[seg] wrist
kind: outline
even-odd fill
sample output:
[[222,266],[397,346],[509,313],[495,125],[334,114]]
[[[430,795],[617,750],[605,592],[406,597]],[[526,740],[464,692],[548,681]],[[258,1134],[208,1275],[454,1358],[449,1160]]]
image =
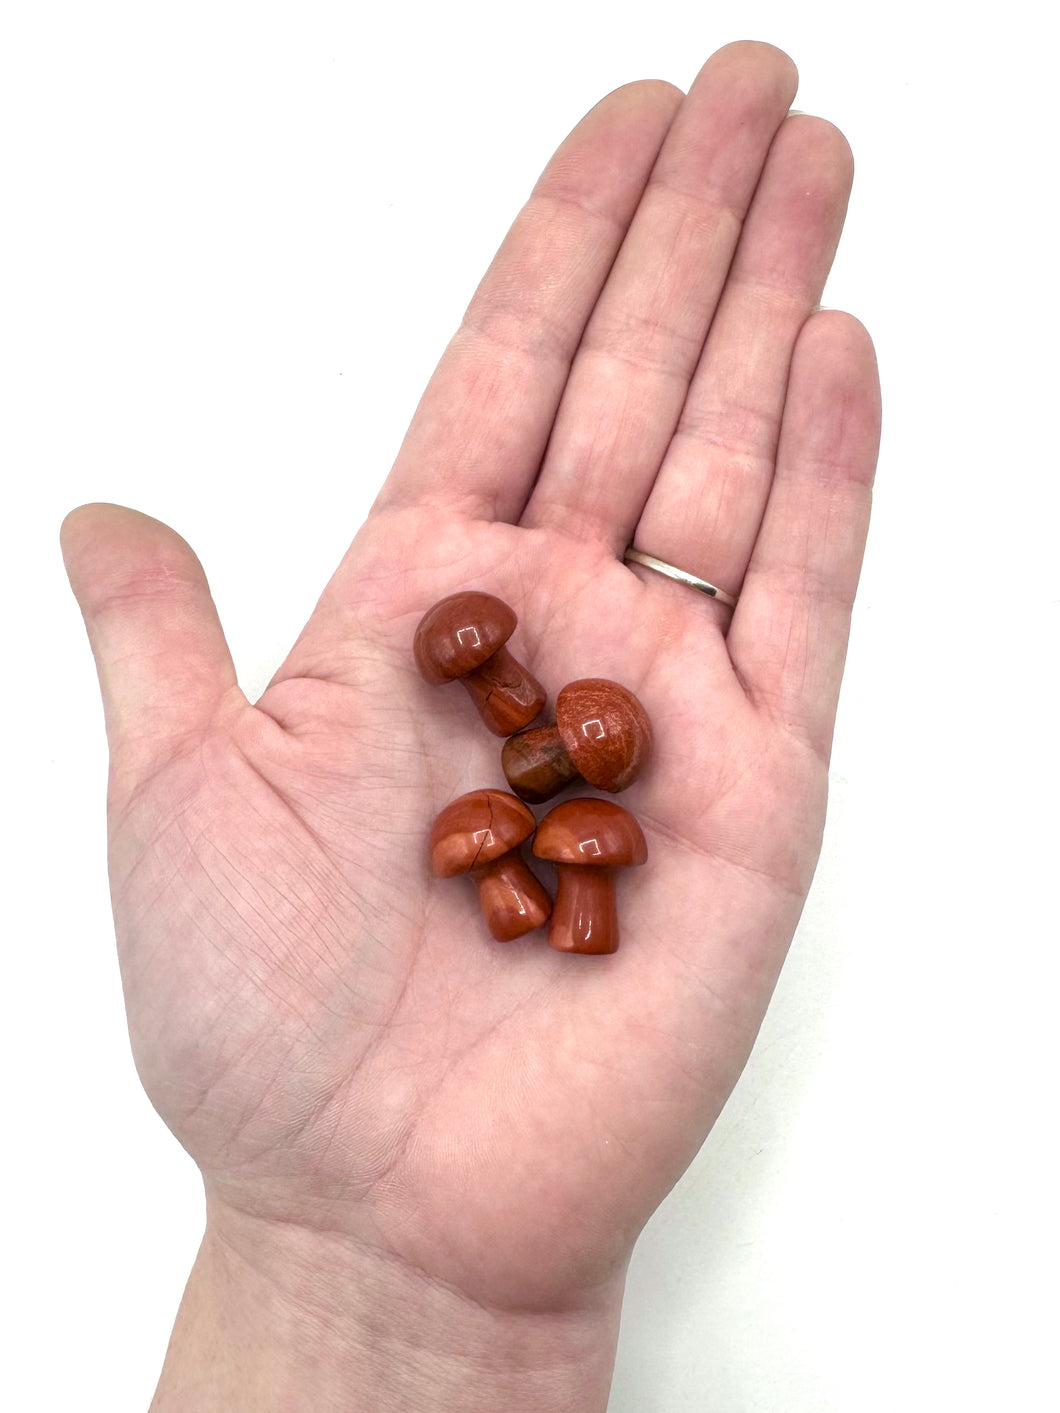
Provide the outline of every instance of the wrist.
[[227,1212],[212,1214],[183,1299],[151,1413],[294,1413],[310,1406],[318,1413],[400,1413],[404,1410],[473,1413],[505,1407],[506,1413],[605,1412],[619,1326],[622,1280],[565,1310],[493,1310],[399,1261],[341,1235],[321,1234]]

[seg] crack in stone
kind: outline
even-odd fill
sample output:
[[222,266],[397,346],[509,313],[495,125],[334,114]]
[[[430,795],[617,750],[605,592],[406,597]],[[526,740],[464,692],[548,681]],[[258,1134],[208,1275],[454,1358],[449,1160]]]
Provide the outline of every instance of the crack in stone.
[[487,843],[492,843],[492,828],[493,816],[492,797],[487,795],[486,799],[488,814],[486,826],[482,833],[475,855],[469,867],[469,871],[473,871],[478,865],[479,858]]

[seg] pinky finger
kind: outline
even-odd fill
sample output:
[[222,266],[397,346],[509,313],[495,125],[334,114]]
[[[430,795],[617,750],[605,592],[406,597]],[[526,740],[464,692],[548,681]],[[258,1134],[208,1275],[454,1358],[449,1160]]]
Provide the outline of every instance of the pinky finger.
[[853,604],[863,558],[880,433],[880,391],[874,350],[865,328],[850,315],[829,311],[811,315],[798,338],[793,354],[773,484],[728,637],[732,662],[753,702],[826,760],[829,754]]

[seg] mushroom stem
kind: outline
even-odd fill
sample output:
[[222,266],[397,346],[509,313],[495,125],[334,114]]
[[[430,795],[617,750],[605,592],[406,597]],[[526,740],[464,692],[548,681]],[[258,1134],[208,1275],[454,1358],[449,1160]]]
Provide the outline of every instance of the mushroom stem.
[[528,726],[540,713],[547,697],[539,683],[506,648],[502,646],[478,668],[460,678],[488,728],[497,735],[508,736]]
[[572,781],[581,777],[563,743],[557,726],[551,725],[523,731],[509,738],[502,750],[502,768],[512,790],[519,798],[528,803],[539,804],[551,798]]
[[599,955],[618,951],[619,931],[612,867],[557,864],[557,898],[553,909],[549,937],[550,946],[562,952]]
[[511,941],[543,925],[551,913],[551,900],[539,881],[514,850],[473,871],[472,876],[477,886],[482,913],[493,937],[499,941]]

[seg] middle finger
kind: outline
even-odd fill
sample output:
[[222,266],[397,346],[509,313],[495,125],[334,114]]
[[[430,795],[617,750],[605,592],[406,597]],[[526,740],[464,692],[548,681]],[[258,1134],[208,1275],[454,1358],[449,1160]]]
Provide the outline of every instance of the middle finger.
[[522,517],[524,526],[553,525],[621,549],[638,517],[673,433],[771,143],[794,98],[798,78],[790,58],[770,45],[741,41],[716,52],[701,70],[666,139],[639,207],[585,331],[567,383],[538,480]]

